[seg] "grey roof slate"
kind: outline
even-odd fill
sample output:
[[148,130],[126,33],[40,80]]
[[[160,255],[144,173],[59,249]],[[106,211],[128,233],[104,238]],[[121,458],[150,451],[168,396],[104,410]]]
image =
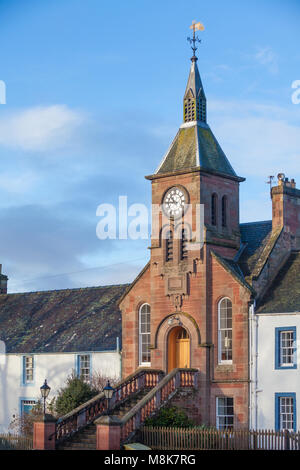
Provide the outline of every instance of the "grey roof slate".
[[11,353],[73,352],[78,351],[106,350],[115,349],[117,336],[121,340],[121,313],[117,304],[119,299],[128,285],[113,285],[100,287],[90,287],[78,289],[71,289],[0,295],[0,339],[6,343],[6,352]]
[[162,174],[185,169],[198,169],[238,178],[236,174],[208,125],[204,123],[196,122],[191,124],[181,126],[172,144],[157,170],[156,174]]
[[296,252],[292,252],[282,268],[279,271],[276,277],[264,296],[258,304],[256,312],[259,313],[277,313],[300,312],[300,251]]
[[241,254],[239,261],[239,265],[245,277],[251,276],[251,272],[252,273],[266,244],[269,240],[271,236],[272,228],[272,221],[262,221],[258,222],[244,223],[240,224],[241,240],[242,243],[245,244],[245,248]]

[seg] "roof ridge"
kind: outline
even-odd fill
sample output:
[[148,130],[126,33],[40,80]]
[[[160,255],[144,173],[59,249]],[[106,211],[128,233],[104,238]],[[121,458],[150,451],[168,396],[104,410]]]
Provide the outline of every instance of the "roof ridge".
[[245,222],[238,224],[240,225],[250,225],[259,224],[268,223],[272,223],[272,220],[264,220],[266,221],[261,221]]
[[35,294],[40,293],[44,294],[49,293],[59,292],[76,291],[80,291],[84,290],[95,289],[111,287],[123,287],[130,285],[130,283],[126,283],[122,284],[115,284],[99,286],[90,286],[74,288],[57,289],[36,291],[15,292],[11,292],[6,294],[0,294],[1,295],[10,295],[8,296],[14,295]]

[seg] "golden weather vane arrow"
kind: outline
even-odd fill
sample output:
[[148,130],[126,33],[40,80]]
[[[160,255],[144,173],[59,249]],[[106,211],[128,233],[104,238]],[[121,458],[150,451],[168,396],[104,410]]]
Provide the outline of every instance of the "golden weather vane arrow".
[[191,47],[193,51],[193,59],[196,60],[196,58],[195,54],[197,49],[196,44],[196,42],[199,42],[200,44],[201,40],[196,36],[196,31],[204,31],[204,29],[205,29],[203,24],[194,20],[193,20],[192,24],[189,28],[193,30],[193,36],[192,38],[188,37],[187,39],[192,45]]

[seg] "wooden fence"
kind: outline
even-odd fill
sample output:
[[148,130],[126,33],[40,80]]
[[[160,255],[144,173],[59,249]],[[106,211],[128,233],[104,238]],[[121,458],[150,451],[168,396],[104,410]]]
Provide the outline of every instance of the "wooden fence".
[[156,428],[150,427],[143,427],[140,432],[140,441],[149,447],[154,450],[300,450],[300,432],[294,433],[287,431],[280,431],[262,430],[252,431],[244,430],[236,431],[196,428],[172,428],[160,427]]
[[0,450],[32,450],[33,448],[33,438],[31,437],[26,437],[15,434],[0,434]]

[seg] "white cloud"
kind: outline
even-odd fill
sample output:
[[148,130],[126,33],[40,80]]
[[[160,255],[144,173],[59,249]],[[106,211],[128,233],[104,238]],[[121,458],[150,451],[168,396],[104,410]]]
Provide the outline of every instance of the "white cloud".
[[38,175],[32,171],[29,170],[19,174],[11,171],[9,172],[4,172],[0,173],[0,186],[1,190],[7,191],[8,193],[12,193],[23,194],[27,191],[31,189],[37,183],[38,179]]
[[16,112],[0,119],[0,145],[12,148],[17,148],[27,151],[43,151],[57,149],[68,145],[72,142],[72,138],[75,134],[75,132],[86,118],[80,113],[70,109],[64,105],[53,105],[46,107],[36,107]]
[[273,74],[277,74],[279,69],[278,64],[278,57],[269,45],[264,47],[260,47],[258,51],[254,56],[256,61],[260,64],[266,66],[269,71]]
[[216,101],[212,103],[213,124],[212,128],[222,147],[236,171],[245,176],[249,175],[266,177],[270,175],[275,175],[282,170],[287,176],[292,177],[300,176],[300,126],[296,124],[294,117],[294,109],[290,112],[286,109],[282,109],[278,106],[241,102],[226,102]]

